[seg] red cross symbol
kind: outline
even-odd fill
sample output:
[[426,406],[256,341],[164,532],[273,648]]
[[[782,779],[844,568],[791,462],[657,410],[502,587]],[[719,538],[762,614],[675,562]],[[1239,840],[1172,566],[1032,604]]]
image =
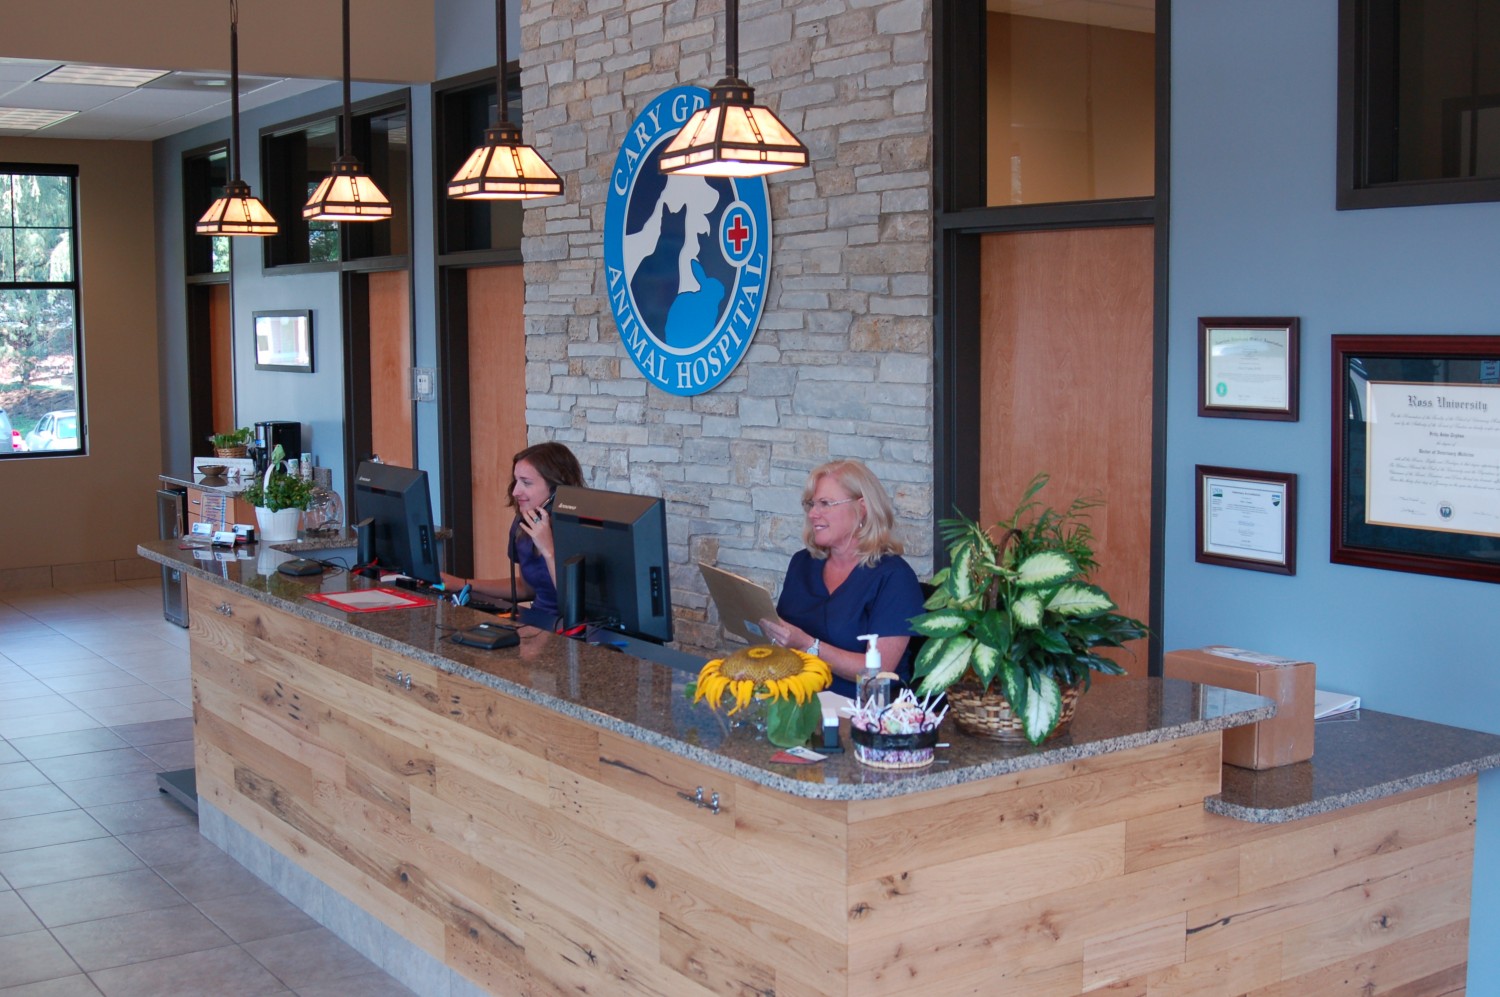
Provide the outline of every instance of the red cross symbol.
[[733,245],[734,253],[738,256],[743,250],[744,243],[750,236],[750,230],[745,226],[741,215],[735,214],[731,226],[726,233],[726,237]]

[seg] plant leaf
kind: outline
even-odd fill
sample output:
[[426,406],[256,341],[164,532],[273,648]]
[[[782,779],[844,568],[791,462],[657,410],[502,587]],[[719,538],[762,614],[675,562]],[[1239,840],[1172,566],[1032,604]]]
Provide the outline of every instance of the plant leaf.
[[921,678],[928,672],[941,655],[948,638],[931,638],[925,642],[913,660],[913,678]]
[[1044,550],[1033,554],[1022,561],[1016,570],[1016,581],[1022,588],[1033,588],[1053,585],[1067,580],[1078,574],[1078,565],[1071,557],[1058,550]]
[[923,614],[910,619],[909,624],[917,634],[931,638],[951,637],[964,632],[972,622],[969,614],[953,609],[944,609]]
[[813,733],[821,727],[822,711],[819,699],[814,696],[800,706],[792,700],[778,699],[769,702],[766,715],[767,722],[766,735],[768,740],[779,747],[792,747],[806,743]]
[[1005,660],[1000,671],[1003,693],[1011,705],[1012,711],[1018,714],[1024,709],[1027,698],[1026,692],[1027,686],[1023,669],[1013,661]]
[[1036,629],[1041,626],[1044,606],[1041,596],[1037,592],[1029,591],[1023,593],[1012,602],[1009,607],[1011,617],[1015,624],[1021,627]]
[[933,576],[930,583],[932,587],[932,593],[924,602],[923,609],[929,611],[947,608],[951,602],[949,591],[946,582],[950,572],[949,567],[944,567]]
[[975,593],[972,569],[976,551],[972,543],[964,543],[955,550],[948,585],[954,599],[960,602],[970,599]]
[[1012,634],[1009,618],[1001,611],[987,611],[980,614],[973,627],[973,635],[983,643],[999,651],[1009,651],[1012,640]]
[[996,672],[1001,668],[1003,659],[1000,651],[984,642],[978,642],[973,649],[972,666],[985,688],[988,688]]
[[1062,706],[1061,690],[1054,679],[1046,675],[1035,675],[1030,685],[1025,708],[1021,714],[1027,739],[1034,745],[1041,744],[1056,725],[1060,717]]
[[1105,592],[1097,586],[1078,583],[1068,583],[1059,587],[1047,604],[1047,609],[1065,616],[1086,616],[1116,608],[1115,604]]
[[[969,665],[971,654],[978,641],[966,636],[954,636],[929,641],[918,658],[919,664],[924,657],[929,659],[925,667],[926,675],[919,690],[922,695],[939,692],[948,688],[961,677]],[[920,674],[923,669],[914,665],[914,673]],[[934,653],[928,658],[929,648]]]

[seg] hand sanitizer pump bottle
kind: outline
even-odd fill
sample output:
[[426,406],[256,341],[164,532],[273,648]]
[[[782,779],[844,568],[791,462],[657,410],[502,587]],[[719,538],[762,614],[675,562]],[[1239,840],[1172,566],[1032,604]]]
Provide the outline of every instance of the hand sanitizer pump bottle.
[[865,655],[864,670],[857,684],[858,700],[860,704],[880,709],[889,704],[888,687],[882,675],[882,665],[881,656],[878,646],[878,634],[860,635],[858,640],[867,641],[867,649]]

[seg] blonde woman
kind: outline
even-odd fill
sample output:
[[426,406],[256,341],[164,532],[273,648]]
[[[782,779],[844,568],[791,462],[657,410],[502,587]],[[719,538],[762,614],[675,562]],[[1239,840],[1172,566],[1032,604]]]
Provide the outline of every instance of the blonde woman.
[[853,697],[856,680],[864,669],[865,645],[858,636],[877,633],[884,667],[910,679],[910,664],[906,654],[910,640],[909,619],[922,612],[923,597],[917,576],[901,555],[904,546],[893,535],[895,520],[892,504],[880,482],[862,462],[838,459],[813,469],[803,490],[805,548],[792,556],[777,606],[780,619],[759,621],[771,642],[812,653],[828,663],[834,674],[833,692]]

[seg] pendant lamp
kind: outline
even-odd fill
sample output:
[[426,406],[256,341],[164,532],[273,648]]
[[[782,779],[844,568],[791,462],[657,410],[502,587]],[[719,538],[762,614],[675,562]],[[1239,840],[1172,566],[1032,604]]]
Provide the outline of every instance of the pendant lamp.
[[354,222],[389,220],[392,214],[391,205],[372,178],[365,174],[359,161],[352,153],[352,121],[350,87],[350,0],[342,0],[343,30],[343,118],[339,144],[340,155],[333,161],[331,174],[323,179],[303,209],[303,219],[318,221]]
[[230,32],[231,106],[231,128],[229,142],[231,172],[223,193],[197,222],[195,229],[198,234],[213,236],[270,236],[279,233],[278,224],[261,201],[252,194],[249,185],[240,179],[238,46],[237,41],[238,0],[230,0],[231,28]]
[[470,156],[448,184],[448,197],[464,200],[523,200],[557,196],[563,194],[563,181],[533,147],[523,142],[520,129],[508,119],[508,84],[506,60],[506,0],[496,0],[497,120],[494,126],[486,129],[484,141]]
[[738,0],[726,0],[726,76],[711,88],[709,104],[694,114],[665,148],[658,161],[661,173],[729,177],[751,177],[800,168],[809,164],[808,149],[768,107],[754,105],[754,89],[738,76]]

